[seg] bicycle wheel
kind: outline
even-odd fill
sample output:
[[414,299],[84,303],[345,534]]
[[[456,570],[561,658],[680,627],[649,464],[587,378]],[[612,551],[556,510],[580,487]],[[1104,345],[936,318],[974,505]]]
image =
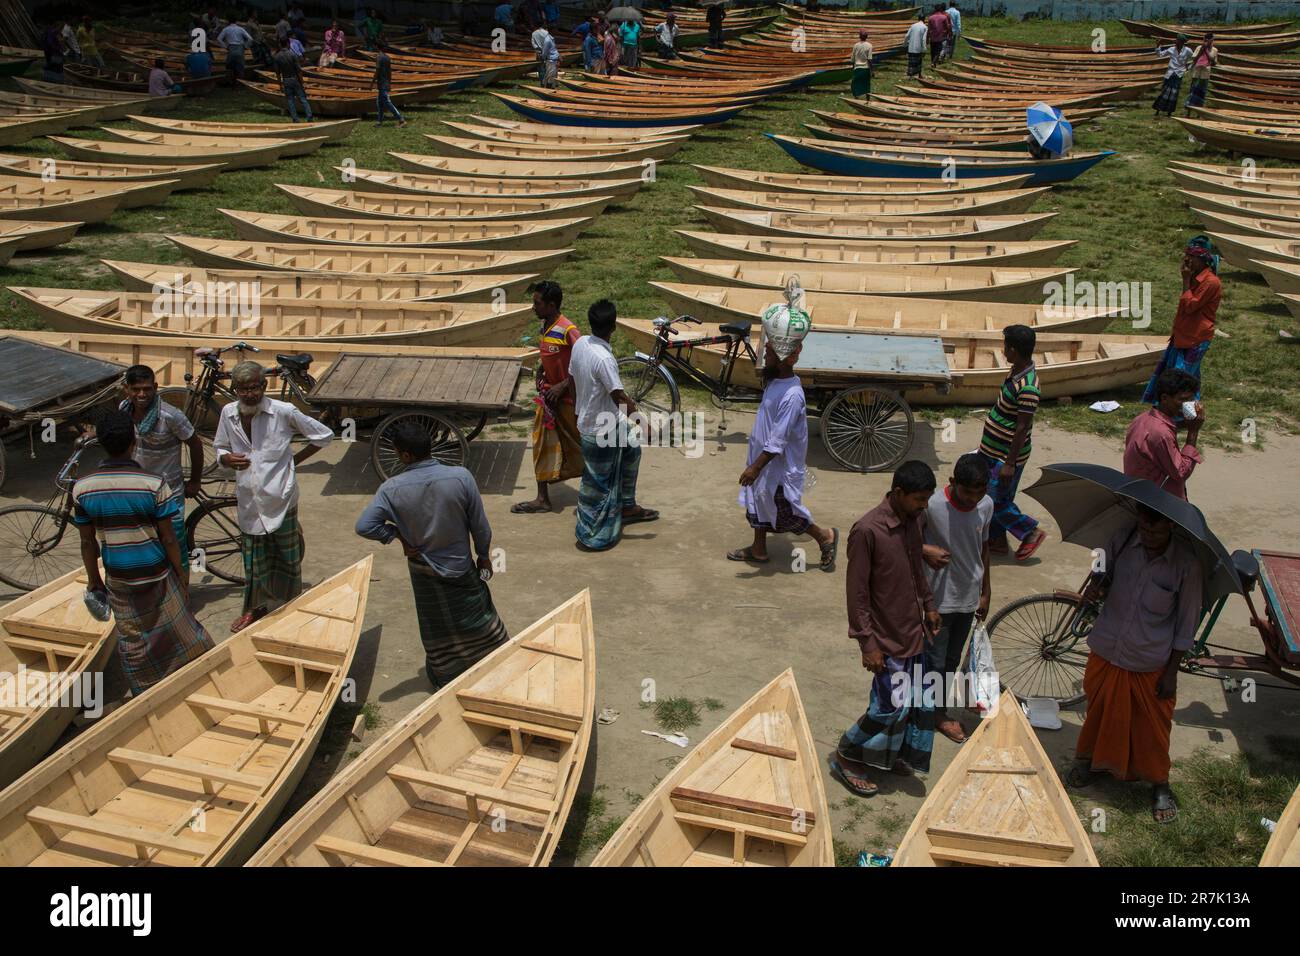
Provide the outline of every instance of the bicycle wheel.
[[466,440],[457,426],[441,416],[425,411],[398,411],[383,420],[371,435],[371,452],[372,462],[382,481],[402,472],[405,468],[391,439],[392,430],[398,423],[413,422],[428,430],[430,436],[433,458],[447,465],[463,465],[468,450]]
[[[233,584],[241,585],[245,582],[242,548],[242,537],[237,518],[237,506],[234,499],[217,499],[204,502],[186,518],[186,531],[192,563],[201,561],[203,570]],[[200,573],[198,565],[191,567],[191,574]]]
[[1021,698],[1038,697],[1054,698],[1064,707],[1083,700],[1082,679],[1088,656],[1087,636],[1093,620],[1085,616],[1075,635],[1070,629],[1081,606],[1078,595],[1063,593],[1030,595],[1012,602],[993,615],[986,624],[1001,684]]
[[0,581],[25,591],[33,590],[81,566],[80,533],[72,526],[66,512],[35,505],[18,505],[0,509]]
[[635,402],[643,413],[658,412],[665,415],[680,411],[680,396],[678,387],[666,370],[642,357],[634,356],[618,360],[618,370],[627,395]]
[[861,386],[837,393],[826,406],[820,421],[822,441],[832,458],[844,467],[857,472],[890,471],[900,463],[910,449],[914,432],[914,421],[911,407],[897,393],[871,386]]
[[[229,477],[233,472],[223,468],[217,462],[213,442],[219,419],[220,407],[216,402],[205,398],[188,388],[173,386],[159,389],[159,398],[185,413],[199,436],[203,445],[204,461],[202,476],[205,480],[220,477]],[[189,480],[191,464],[188,445],[181,444],[181,465],[183,478]]]

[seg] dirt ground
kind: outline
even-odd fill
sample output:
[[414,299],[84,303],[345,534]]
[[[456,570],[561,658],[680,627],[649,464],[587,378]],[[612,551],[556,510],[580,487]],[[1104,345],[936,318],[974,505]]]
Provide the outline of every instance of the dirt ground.
[[[633,526],[616,549],[596,556],[576,550],[573,533],[576,481],[552,493],[559,513],[537,516],[509,515],[510,503],[532,495],[531,457],[525,430],[518,425],[493,428],[471,444],[470,460],[507,567],[492,582],[493,597],[509,630],[516,632],[582,588],[591,588],[597,636],[597,705],[622,712],[614,724],[598,727],[588,780],[607,801],[606,818],[620,817],[665,774],[684,751],[640,731],[656,728],[651,711],[639,707],[646,680],[653,680],[657,696],[719,701],[687,734],[694,744],[779,671],[793,666],[817,743],[824,756],[866,705],[869,681],[846,631],[843,557],[835,573],[791,571],[791,547],[815,550],[810,540],[772,539],[773,564],[758,569],[725,561],[724,550],[746,543],[750,534],[734,496],[753,415],[731,411],[720,434],[716,412],[710,411],[703,453],[692,459],[676,449],[652,448],[642,458],[639,499],[664,515],[658,523]],[[363,699],[377,704],[383,722],[359,744],[345,740],[322,753],[291,807],[429,694],[404,560],[397,546],[380,547],[353,534],[353,521],[377,486],[366,445],[336,442],[300,470],[307,582],[318,581],[369,551],[377,551],[362,646],[354,670]],[[1210,450],[1190,482],[1190,494],[1229,549],[1261,547],[1300,552],[1300,513],[1294,505],[1300,442],[1283,438],[1239,456]],[[1202,746],[1276,754],[1284,737],[1295,737],[1300,696],[1262,687],[1250,706],[1212,679],[1180,678],[1173,742],[1175,759]],[[927,780],[886,777],[873,801],[858,801],[825,775],[836,838],[862,849],[886,851],[896,843],[924,797]],[[834,471],[814,428],[809,464],[817,479],[804,497],[818,522],[846,530],[887,491],[888,477]],[[1089,566],[1087,550],[1060,542],[1050,518],[1044,522],[1052,536],[1036,558],[1020,566],[1005,558],[993,569],[994,610],[1021,595],[1077,585]],[[1039,427],[1023,488],[1033,483],[1043,462],[1084,461],[1119,466],[1119,448],[1093,438]],[[66,446],[38,447],[36,461],[11,445],[4,502],[43,499]],[[940,442],[941,432],[919,422],[914,450],[945,480],[956,457],[979,444],[979,421],[966,418],[951,443]],[[241,599],[238,590],[212,583],[194,588],[200,616],[217,640],[225,639]],[[1216,642],[1247,650],[1259,649],[1242,600],[1233,599],[1216,630]],[[1039,733],[1059,767],[1069,759],[1082,714],[1064,712],[1065,728]],[[937,736],[930,782],[946,767],[957,746]],[[1027,511],[1043,516],[1030,499],[1022,499]]]

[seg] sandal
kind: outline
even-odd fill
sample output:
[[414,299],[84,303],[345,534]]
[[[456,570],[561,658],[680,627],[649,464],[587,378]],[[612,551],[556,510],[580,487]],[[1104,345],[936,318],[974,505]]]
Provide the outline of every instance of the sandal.
[[772,560],[770,556],[759,557],[754,554],[751,545],[746,547],[730,551],[726,553],[727,560],[761,564],[769,563]]
[[829,760],[831,776],[856,796],[865,798],[873,796],[878,792],[878,786],[863,775],[845,770],[843,766],[834,756]]
[[1077,761],[1066,774],[1066,782],[1068,786],[1078,789],[1088,787],[1097,780],[1103,774],[1092,770],[1088,763]]
[[1016,561],[1021,562],[1025,561],[1033,555],[1043,543],[1046,539],[1047,533],[1041,529],[1036,531],[1033,537],[1023,542],[1016,552],[1015,557]]
[[542,507],[537,505],[532,501],[514,503],[509,511],[513,514],[531,514],[552,513],[552,507]]
[[820,550],[820,569],[825,572],[831,572],[834,570],[840,536],[837,528],[832,528],[832,541],[827,545],[822,546]]
[[660,516],[659,512],[655,510],[639,507],[638,510],[630,515],[624,515],[621,522],[626,525],[643,522],[648,522],[657,520]]
[[242,630],[267,614],[267,609],[264,605],[258,607],[246,612],[238,618],[231,624],[230,629],[231,634],[236,633]]
[[[1158,784],[1153,787],[1153,793],[1152,812],[1154,821],[1159,824],[1167,824],[1173,822],[1178,816],[1178,807],[1173,792],[1167,784]],[[1168,813],[1163,818],[1160,813]]]

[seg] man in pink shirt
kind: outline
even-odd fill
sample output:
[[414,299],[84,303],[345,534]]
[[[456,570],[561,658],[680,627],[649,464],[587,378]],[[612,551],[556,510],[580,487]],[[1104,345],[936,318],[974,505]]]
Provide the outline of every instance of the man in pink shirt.
[[[1194,402],[1199,386],[1199,380],[1184,370],[1168,368],[1158,376],[1155,386],[1157,400],[1155,405],[1134,419],[1127,431],[1122,469],[1127,477],[1149,479],[1172,495],[1187,500],[1186,481],[1202,459],[1196,447],[1200,429],[1205,421],[1204,411],[1199,402]],[[1176,418],[1183,417],[1184,404],[1194,404],[1196,416],[1186,418],[1187,436],[1182,448],[1178,447]]]
[[928,31],[928,40],[930,47],[932,67],[936,65],[941,61],[945,43],[951,34],[952,27],[951,21],[946,14],[942,5],[935,5],[933,12],[927,21]]

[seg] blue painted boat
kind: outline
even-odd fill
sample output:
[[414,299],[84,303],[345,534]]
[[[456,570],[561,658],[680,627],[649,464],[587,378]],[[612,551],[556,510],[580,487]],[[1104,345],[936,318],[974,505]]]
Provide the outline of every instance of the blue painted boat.
[[1003,158],[989,155],[988,151],[929,149],[864,145],[833,148],[813,140],[768,133],[767,135],[800,164],[833,174],[860,177],[904,178],[943,178],[946,170],[957,179],[1023,175],[1030,175],[1029,186],[1070,181],[1116,151],[1106,150],[1078,154],[1061,159]]
[[669,112],[639,109],[621,113],[602,107],[587,108],[573,104],[553,103],[515,97],[493,92],[492,94],[513,111],[534,121],[566,126],[578,126],[604,128],[634,128],[652,126],[671,126],[721,123],[737,116],[747,106],[735,106],[722,109],[690,112]]

